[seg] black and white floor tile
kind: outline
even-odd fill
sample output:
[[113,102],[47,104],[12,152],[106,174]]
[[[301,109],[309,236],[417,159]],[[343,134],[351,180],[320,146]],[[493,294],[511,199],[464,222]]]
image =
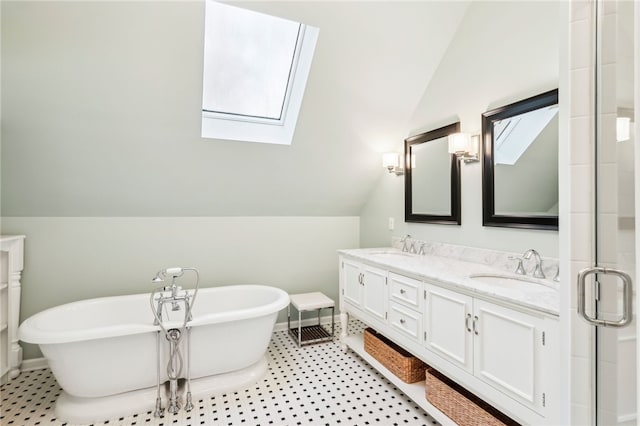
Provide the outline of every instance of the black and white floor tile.
[[[308,424],[357,426],[364,425],[436,425],[437,422],[357,355],[350,351],[346,353],[341,350],[337,336],[334,341],[298,348],[286,331],[275,331],[268,349],[269,370],[263,379],[250,388],[223,395],[195,401],[195,409],[188,413],[182,412],[176,415],[167,414],[162,418],[155,418],[151,411],[101,423],[111,425],[175,425],[184,426],[209,425],[214,426],[261,425],[291,426]],[[49,369],[26,372],[0,388],[0,424],[4,426],[41,425],[65,425],[54,417],[54,403],[61,390]],[[353,320],[349,332],[357,332],[361,325]]]

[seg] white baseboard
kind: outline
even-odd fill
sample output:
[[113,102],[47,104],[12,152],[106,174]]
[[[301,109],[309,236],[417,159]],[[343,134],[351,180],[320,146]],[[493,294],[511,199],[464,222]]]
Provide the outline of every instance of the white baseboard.
[[48,363],[45,357],[41,357],[43,358],[38,358],[23,360],[20,369],[22,371],[30,371],[43,369],[48,368]]
[[[284,322],[276,323],[274,327],[274,331],[287,331],[287,321]],[[306,326],[313,325],[317,324],[317,318],[302,319],[302,326]],[[331,316],[321,316],[320,319],[321,324],[331,324]],[[334,315],[334,320],[336,325],[338,325],[340,320],[339,314]],[[292,327],[297,326],[297,322],[292,319],[291,323]]]

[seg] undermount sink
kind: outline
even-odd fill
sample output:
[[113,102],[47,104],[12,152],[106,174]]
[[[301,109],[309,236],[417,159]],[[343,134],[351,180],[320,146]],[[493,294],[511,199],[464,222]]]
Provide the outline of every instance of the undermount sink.
[[396,250],[378,250],[380,251],[375,251],[369,252],[366,254],[377,256],[392,256],[411,257],[415,255],[410,253]]
[[488,284],[502,286],[511,286],[519,284],[531,284],[554,288],[553,283],[548,283],[540,279],[533,278],[528,276],[486,273],[470,274],[469,278]]

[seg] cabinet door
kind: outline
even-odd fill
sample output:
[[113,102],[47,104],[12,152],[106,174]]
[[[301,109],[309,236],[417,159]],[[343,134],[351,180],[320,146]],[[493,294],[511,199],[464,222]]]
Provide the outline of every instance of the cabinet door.
[[469,296],[450,291],[436,286],[426,285],[427,296],[425,310],[426,344],[427,348],[437,353],[468,372],[473,373],[473,336],[471,327],[472,323],[473,299]]
[[342,283],[343,297],[344,301],[356,306],[360,307],[362,298],[362,279],[361,264],[347,260],[342,261]]
[[544,319],[483,301],[474,299],[474,332],[475,336],[474,347],[474,375],[536,411],[541,412],[543,407],[543,399],[541,387],[541,379],[543,372],[541,368],[541,352],[544,344],[542,335]]
[[380,319],[385,320],[386,318],[387,293],[386,289],[387,277],[387,272],[383,270],[363,265],[362,269],[363,275],[363,307],[367,312]]

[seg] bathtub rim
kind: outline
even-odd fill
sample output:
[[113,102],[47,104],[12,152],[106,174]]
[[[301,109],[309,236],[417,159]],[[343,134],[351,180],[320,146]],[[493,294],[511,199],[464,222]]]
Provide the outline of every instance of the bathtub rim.
[[[109,296],[87,299],[71,302],[45,309],[29,317],[21,323],[18,332],[19,340],[29,344],[49,345],[79,342],[160,331],[160,327],[152,324],[152,317],[149,311],[149,323],[137,323],[71,330],[50,330],[39,328],[38,323],[48,314],[54,311],[64,309],[71,309],[75,306],[97,301],[104,301],[126,297],[137,297],[144,296],[149,297],[150,293],[138,293],[138,294],[118,296]],[[273,291],[278,296],[269,303],[242,309],[202,315],[189,322],[187,326],[192,327],[256,318],[276,314],[289,305],[289,297],[288,293],[277,287],[265,285],[249,284],[241,284],[199,288],[199,292],[210,292],[236,290],[250,291],[256,289]],[[169,328],[182,326],[182,322],[170,321],[165,323],[165,327]]]

